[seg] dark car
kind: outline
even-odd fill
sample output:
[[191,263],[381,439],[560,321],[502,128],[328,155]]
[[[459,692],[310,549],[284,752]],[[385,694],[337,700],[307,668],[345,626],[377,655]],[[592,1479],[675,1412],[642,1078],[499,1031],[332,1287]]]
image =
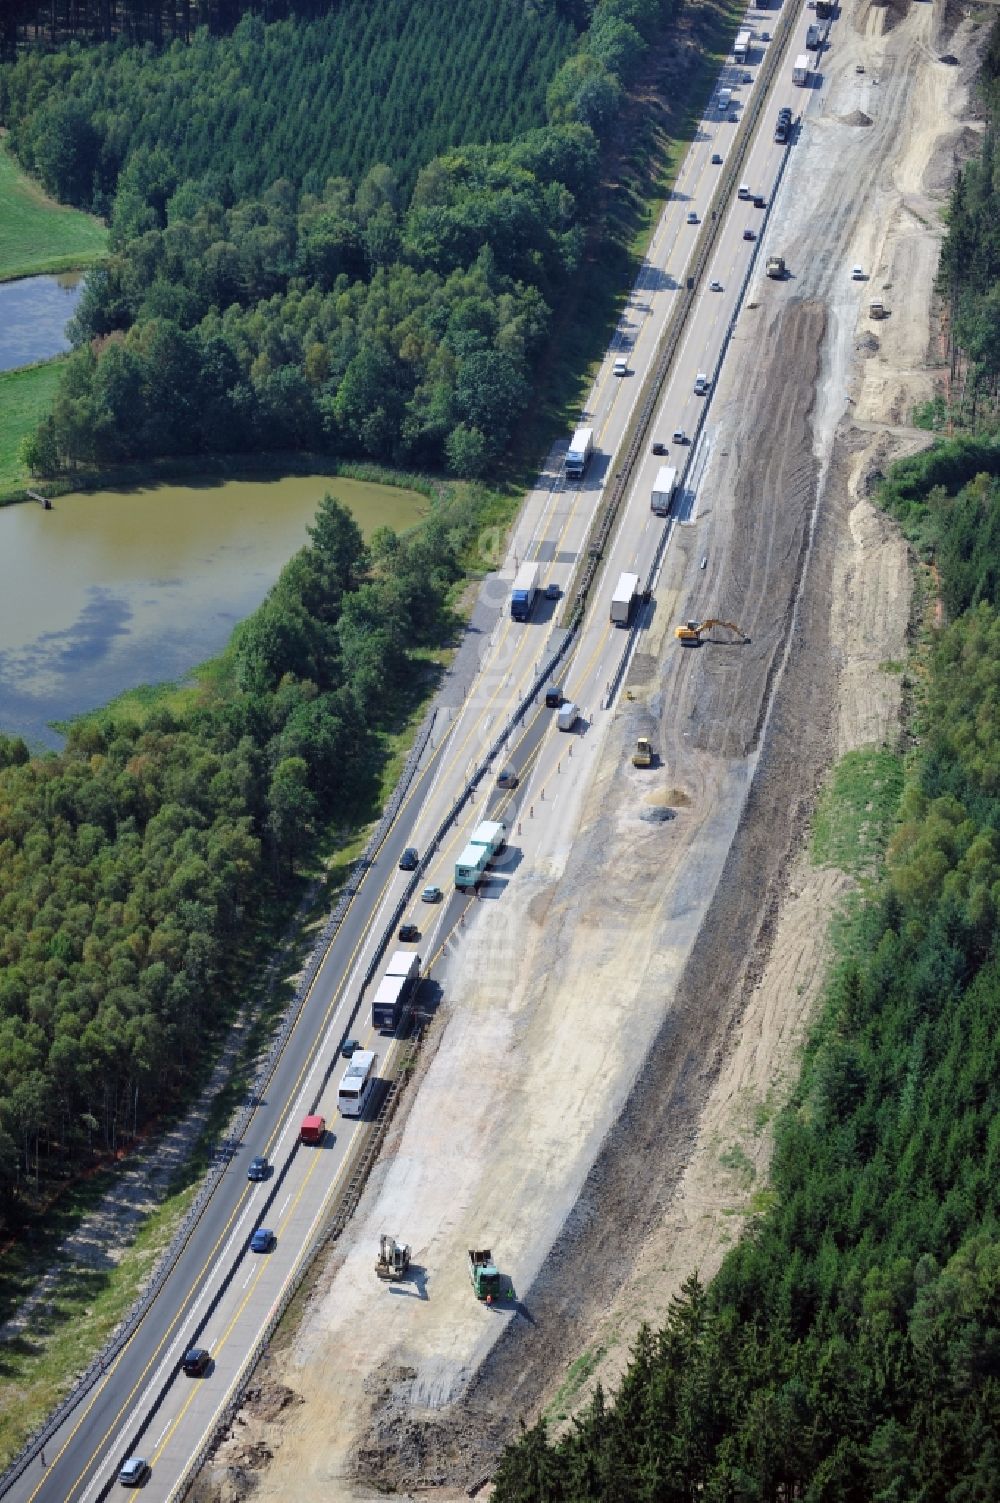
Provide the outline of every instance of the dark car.
[[756,208],[766,208],[766,198],[762,195],[759,194],[754,196],[753,202]]
[[418,852],[415,848],[409,847],[402,852],[398,865],[400,870],[405,871],[412,871],[417,869],[419,862]]
[[206,1348],[194,1347],[185,1354],[182,1365],[184,1375],[192,1377],[200,1377],[205,1373],[210,1363],[210,1352]]
[[276,1244],[276,1236],[272,1229],[260,1226],[253,1234],[250,1243],[251,1251],[257,1253],[270,1253]]
[[266,1180],[270,1172],[269,1160],[265,1156],[259,1155],[253,1158],[248,1166],[247,1175],[249,1181],[258,1182]]
[[417,925],[413,923],[405,923],[400,926],[398,933],[398,937],[401,942],[406,943],[419,941],[420,937],[420,931]]
[[561,686],[551,681],[546,687],[545,694],[545,704],[547,708],[560,708],[563,701],[563,696]]
[[131,1457],[125,1461],[118,1475],[118,1481],[123,1485],[129,1487],[136,1487],[141,1486],[149,1475],[150,1469],[148,1462],[142,1457]]
[[667,445],[661,441],[653,442],[652,449],[653,455],[662,456],[668,454]]
[[504,767],[497,776],[497,788],[504,790],[512,790],[516,788],[518,784],[518,775],[515,769],[508,767]]
[[561,588],[559,584],[553,581],[547,584],[545,590],[545,598],[551,601],[556,601],[560,599],[561,595]]
[[343,1058],[350,1059],[361,1047],[360,1041],[354,1038],[348,1038],[343,1044],[341,1048],[341,1054]]
[[723,159],[720,153],[717,152],[712,155],[711,161],[712,165],[721,165],[723,160]]

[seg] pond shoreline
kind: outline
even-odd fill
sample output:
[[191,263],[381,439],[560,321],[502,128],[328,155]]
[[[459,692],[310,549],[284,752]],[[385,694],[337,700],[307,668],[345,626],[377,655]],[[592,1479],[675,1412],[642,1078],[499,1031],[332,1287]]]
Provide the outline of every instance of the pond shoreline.
[[[353,463],[315,452],[273,450],[254,455],[222,453],[148,461],[141,465],[126,465],[100,470],[86,470],[69,477],[27,479],[23,484],[0,491],[0,507],[32,503],[29,490],[37,491],[53,500],[63,495],[102,490],[143,490],[151,487],[202,480],[207,485],[233,480],[273,480],[301,474],[358,480],[417,491],[433,500],[446,482],[426,473],[407,472],[368,463]],[[58,356],[21,369],[35,369],[66,357]]]
[[245,460],[240,474],[206,475],[64,495],[45,513],[37,504],[0,511],[0,728],[39,749],[57,744],[56,725],[101,707],[126,689],[183,681],[196,666],[223,650],[235,627],[259,606],[290,557],[304,545],[323,494],[333,493],[351,512],[366,537],[385,526],[402,535],[419,525],[434,507],[426,487],[402,486],[402,476],[360,478],[304,466],[290,474],[287,465],[257,466],[251,479]]

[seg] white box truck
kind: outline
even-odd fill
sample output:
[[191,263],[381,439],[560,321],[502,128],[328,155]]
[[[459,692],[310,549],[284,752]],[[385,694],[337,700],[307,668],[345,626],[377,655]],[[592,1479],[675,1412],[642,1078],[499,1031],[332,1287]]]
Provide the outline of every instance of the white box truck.
[[579,717],[579,711],[576,703],[570,702],[561,706],[557,718],[557,729],[562,732],[571,732],[574,728]]
[[621,573],[611,602],[610,615],[610,622],[619,626],[629,626],[633,605],[638,589],[639,580],[635,573]]
[[539,585],[540,565],[527,562],[521,565],[513,582],[510,603],[510,615],[514,620],[524,621],[529,620],[538,591]]
[[661,467],[656,476],[651,495],[651,508],[655,514],[664,516],[668,514],[677,483],[677,470],[673,467]]
[[411,951],[400,950],[394,953],[380,982],[372,1002],[372,1028],[379,1030],[396,1031],[406,999],[419,978],[421,961],[419,955]]
[[593,427],[577,429],[572,438],[565,458],[565,472],[568,478],[581,478],[585,472],[593,451]]
[[751,44],[751,30],[742,28],[737,34],[734,46],[734,58],[737,63],[745,64],[749,55]]
[[793,84],[800,86],[806,86],[809,82],[810,75],[812,71],[812,64],[808,53],[803,53],[796,58],[793,68],[792,79]]

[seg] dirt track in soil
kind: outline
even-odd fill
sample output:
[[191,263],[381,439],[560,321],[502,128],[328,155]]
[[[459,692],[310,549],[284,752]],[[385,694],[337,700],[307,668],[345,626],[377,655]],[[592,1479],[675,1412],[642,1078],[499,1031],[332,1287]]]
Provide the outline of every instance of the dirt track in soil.
[[[751,1212],[770,1151],[768,1123],[794,1075],[797,1049],[824,974],[824,925],[849,884],[843,874],[812,868],[803,843],[816,792],[832,759],[857,745],[893,743],[898,732],[899,678],[886,667],[905,653],[909,579],[905,546],[866,500],[870,474],[926,437],[907,427],[912,402],[930,396],[931,288],[949,153],[965,131],[961,74],[937,64],[932,10],[916,6],[886,35],[867,9],[839,36],[821,107],[801,140],[764,246],[790,256],[792,280],[757,288],[742,316],[713,413],[712,456],[693,523],[678,530],[657,596],[655,624],[634,664],[615,729],[581,805],[573,874],[558,864],[524,879],[499,929],[472,934],[457,973],[467,1019],[442,1017],[441,1054],[472,1059],[487,1019],[494,1030],[477,1068],[480,1091],[495,1092],[469,1135],[483,1136],[481,1184],[440,1116],[444,1101],[431,1059],[388,1161],[366,1195],[353,1237],[324,1275],[295,1343],[273,1358],[276,1385],[306,1400],[278,1416],[248,1403],[199,1495],[313,1496],[350,1497],[387,1490],[468,1488],[485,1478],[521,1418],[572,1411],[590,1387],[565,1383],[569,1363],[589,1350],[592,1378],[614,1383],[640,1319],[659,1319],[692,1267],[708,1278]],[[368,1290],[371,1233],[409,1183],[411,1215],[427,1210],[426,1265],[440,1269],[465,1230],[499,1202],[539,1246],[518,1314],[489,1351],[460,1275],[404,1315]],[[603,1116],[592,1105],[594,1072],[617,1027],[628,1028],[639,1072],[618,1081],[621,1105]],[[669,640],[675,619],[721,612],[746,628],[751,645],[712,644],[685,654]],[[529,1121],[505,1074],[534,1041],[551,1072],[534,1083],[545,1110]],[[620,745],[652,729],[664,759],[655,780],[628,767]],[[860,102],[872,126],[844,125],[858,102],[854,58],[874,59],[883,81]],[[892,303],[891,319],[873,329],[861,304],[879,291]],[[577,965],[562,993],[551,977],[551,945]],[[428,1153],[441,1155],[449,1196],[422,1174]],[[670,809],[669,843],[641,817],[656,805]],[[607,920],[607,869],[621,880],[620,913]],[[868,287],[853,286],[845,269],[856,259],[872,269]],[[580,1040],[598,1015],[602,1025],[589,1056]],[[344,1345],[362,1322],[365,1348]],[[486,967],[494,988],[475,990]],[[511,1007],[498,1024],[498,996]]]

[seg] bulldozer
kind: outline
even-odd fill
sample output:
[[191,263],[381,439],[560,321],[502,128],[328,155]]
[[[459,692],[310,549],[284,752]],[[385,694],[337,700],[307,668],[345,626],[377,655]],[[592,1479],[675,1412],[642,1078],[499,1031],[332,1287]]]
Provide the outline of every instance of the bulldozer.
[[743,644],[749,643],[750,637],[735,623],[715,618],[708,618],[703,621],[689,621],[675,628],[675,638],[684,645],[700,645],[704,634],[715,628],[722,628],[734,633],[738,641]]
[[653,753],[650,738],[641,735],[637,740],[636,749],[632,756],[632,765],[638,768],[650,768],[653,763]]
[[467,1252],[470,1277],[476,1298],[490,1305],[504,1297],[514,1298],[514,1289],[510,1280],[503,1277],[494,1264],[491,1249],[471,1249]]
[[375,1267],[377,1277],[382,1280],[397,1281],[405,1278],[410,1264],[411,1250],[409,1245],[397,1243],[392,1236],[381,1234],[380,1239],[379,1255]]

